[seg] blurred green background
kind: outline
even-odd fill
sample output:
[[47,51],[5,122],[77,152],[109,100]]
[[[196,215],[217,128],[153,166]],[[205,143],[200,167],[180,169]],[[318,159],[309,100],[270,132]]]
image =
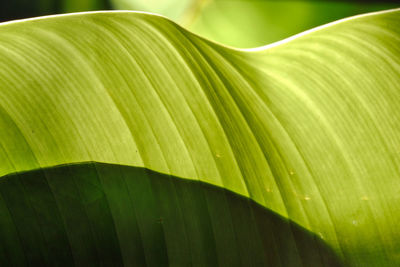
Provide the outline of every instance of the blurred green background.
[[2,0],[0,6],[0,21],[4,21],[52,14],[56,14],[85,11],[118,9],[146,11],[161,14],[173,20],[188,29],[204,37],[226,45],[243,48],[262,46],[288,37],[308,29],[345,17],[368,12],[400,7],[400,1],[377,0],[373,1],[341,1],[311,0],[294,1],[276,0]]

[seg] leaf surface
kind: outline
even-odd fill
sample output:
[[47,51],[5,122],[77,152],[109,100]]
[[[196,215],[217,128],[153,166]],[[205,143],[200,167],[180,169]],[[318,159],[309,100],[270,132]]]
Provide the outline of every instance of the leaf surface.
[[400,262],[399,200],[400,94],[400,10],[392,10],[351,18],[325,26],[269,46],[247,50],[234,49],[213,43],[190,33],[163,17],[133,12],[101,12],[51,17],[0,24],[0,176],[54,166],[84,162],[98,162],[146,168],[161,173],[203,182],[235,192],[292,221],[318,236],[335,251],[336,256],[351,266],[390,266]]
[[151,12],[163,15],[171,19],[190,31],[217,42],[236,47],[253,47],[275,42],[320,25],[350,16],[370,12],[399,7],[396,1],[387,0],[347,1],[313,0],[282,1],[270,0],[237,0],[233,1],[225,0],[165,0],[161,2],[156,0],[111,0],[114,9],[133,10]]

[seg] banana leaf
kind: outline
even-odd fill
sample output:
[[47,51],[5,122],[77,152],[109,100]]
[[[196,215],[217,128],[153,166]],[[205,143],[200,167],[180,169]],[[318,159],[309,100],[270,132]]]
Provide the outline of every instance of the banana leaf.
[[400,264],[400,149],[400,10],[396,9],[353,17],[319,27],[268,46],[251,49],[237,49],[218,44],[191,33],[163,17],[137,12],[91,12],[23,20],[0,24],[0,260],[2,265],[73,266],[102,265],[123,266],[188,266],[395,266]]

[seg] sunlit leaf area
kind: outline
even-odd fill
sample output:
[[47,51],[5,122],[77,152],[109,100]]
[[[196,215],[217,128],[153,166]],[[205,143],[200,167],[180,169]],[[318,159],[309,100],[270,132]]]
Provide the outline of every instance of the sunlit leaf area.
[[5,1],[0,1],[0,21],[56,14],[100,10],[134,10],[160,14],[176,22],[193,33],[209,39],[226,45],[243,48],[251,48],[278,41],[309,29],[343,18],[364,13],[396,8],[400,5],[399,0],[13,0]]
[[265,266],[280,267],[347,266],[400,267],[400,4],[395,1],[355,1],[201,0],[14,0],[0,2],[0,173],[0,266]]

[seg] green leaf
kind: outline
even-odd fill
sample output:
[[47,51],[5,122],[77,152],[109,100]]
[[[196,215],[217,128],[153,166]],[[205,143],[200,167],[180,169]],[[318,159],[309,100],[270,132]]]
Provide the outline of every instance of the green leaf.
[[[63,173],[48,175],[35,174],[33,170],[67,164],[98,162],[139,167],[173,176],[171,180],[195,180],[232,191],[291,221],[315,235],[333,250],[337,259],[350,266],[394,266],[400,264],[399,198],[400,96],[400,10],[392,10],[352,18],[325,26],[269,46],[250,50],[233,49],[210,42],[188,32],[165,18],[134,12],[100,12],[43,18],[0,24],[0,175],[16,184],[9,190],[6,181],[1,187],[1,212],[12,214],[2,217],[1,225],[15,232],[6,242],[34,242],[35,234],[29,237],[17,232],[30,223],[30,216],[37,216],[35,230],[49,244],[50,227],[41,218],[51,218],[52,210],[60,209],[56,225],[62,225],[67,233],[69,220],[80,219],[86,211],[89,222],[87,230],[93,228],[92,238],[99,251],[120,249],[124,263],[128,264],[129,248],[121,227],[130,227],[129,222],[144,222],[127,218],[129,206],[118,207],[114,197],[100,197],[119,193],[112,181],[119,175],[109,170],[100,170],[97,175],[102,185],[95,184],[86,173],[80,177],[71,166],[71,179],[80,181],[73,189],[50,184],[70,182]],[[173,264],[182,257],[181,250],[193,253],[168,226],[164,232],[168,261]],[[159,199],[153,212],[158,209],[172,218],[177,218],[170,208],[186,200],[163,201],[167,194],[153,188],[149,190]],[[298,253],[290,253],[289,260],[298,257],[305,266],[315,266],[301,250],[309,245],[310,238],[295,239]],[[42,257],[45,263],[51,262],[52,247],[38,247],[39,253],[30,253],[30,246],[22,244],[21,252],[29,257]],[[71,242],[76,234],[72,232],[59,239],[69,245],[75,260],[94,247],[89,244],[83,252]],[[65,200],[57,200],[60,194],[65,198],[80,197],[86,209],[75,214]],[[53,191],[53,200],[34,193],[44,189],[47,182]],[[237,238],[236,245],[264,250],[266,262],[271,251],[256,245],[243,246],[243,238]],[[224,235],[218,230],[212,235],[216,244],[221,244]],[[250,215],[231,209],[239,213],[236,218],[244,224]],[[120,197],[140,197],[140,192],[124,193]],[[31,215],[21,216],[25,206],[32,206]],[[117,232],[105,237],[97,235],[106,229]],[[29,185],[36,177],[41,178],[44,185]],[[40,203],[52,205],[41,215]],[[134,184],[142,176],[128,175]],[[222,223],[214,213],[210,223]],[[188,230],[185,238],[189,239],[197,230]],[[286,250],[276,240],[277,252]],[[193,221],[180,223],[189,229]],[[3,244],[3,257],[10,256]],[[238,250],[232,250],[224,255],[236,255]],[[108,205],[112,216],[101,208]],[[153,232],[139,229],[137,233],[146,234]],[[237,229],[236,236],[248,235]],[[205,231],[222,229],[208,226]],[[185,218],[191,218],[186,211],[181,211]],[[274,238],[267,235],[260,235],[266,240]],[[217,199],[207,207],[216,207]],[[196,259],[191,253],[190,259],[196,264]],[[19,176],[21,171],[31,171]]]
[[224,0],[208,0],[209,4],[204,6],[200,13],[190,21],[184,20],[182,25],[196,33],[213,40],[229,45],[237,47],[253,47],[275,42],[299,33],[306,30],[319,26],[332,21],[359,14],[364,13],[398,7],[400,5],[386,1],[340,1],[318,0],[277,1],[275,0],[238,0],[234,1]]
[[195,181],[165,175],[145,169],[116,165],[93,163],[81,163],[61,166],[8,175],[0,180],[0,235],[2,239],[0,250],[0,262],[16,266],[30,265],[37,266],[73,265],[88,266],[104,265],[109,266],[188,266],[192,265],[209,266],[302,266],[340,266],[340,260],[328,246],[314,234],[246,198],[237,195],[222,188]]
[[398,7],[399,5],[393,1],[388,0],[348,1],[314,0],[279,1],[275,0],[168,0],[160,1],[154,0],[111,0],[115,9],[128,9],[152,12],[166,16],[193,32],[209,39],[228,45],[236,47],[251,47],[263,45],[281,40],[301,32],[326,23],[353,15]]

